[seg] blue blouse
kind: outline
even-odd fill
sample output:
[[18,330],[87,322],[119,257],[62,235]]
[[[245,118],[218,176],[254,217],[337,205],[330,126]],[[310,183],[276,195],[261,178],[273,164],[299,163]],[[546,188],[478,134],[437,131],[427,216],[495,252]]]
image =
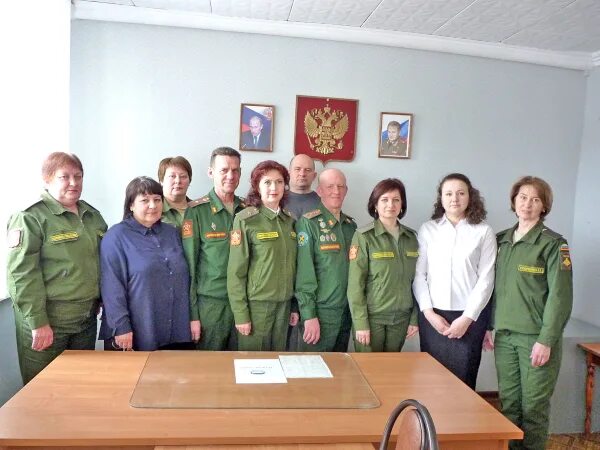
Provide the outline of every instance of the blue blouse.
[[135,350],[150,351],[167,344],[191,341],[189,302],[189,270],[184,256],[179,233],[173,226],[163,224],[159,221],[148,229],[133,218],[128,218],[110,228],[102,239],[100,249],[101,273],[101,294],[108,326],[116,336],[133,331],[133,346]]

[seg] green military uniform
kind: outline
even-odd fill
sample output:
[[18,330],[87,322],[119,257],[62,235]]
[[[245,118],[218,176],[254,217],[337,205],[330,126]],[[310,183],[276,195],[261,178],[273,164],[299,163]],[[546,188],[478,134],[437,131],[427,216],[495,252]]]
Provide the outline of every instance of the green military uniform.
[[[14,304],[19,362],[24,383],[29,381],[65,349],[94,349],[96,337],[96,315],[100,293],[99,242],[108,227],[99,212],[84,201],[78,201],[78,215],[67,210],[47,192],[43,191],[40,200],[24,210],[13,215],[8,223],[8,242],[9,246],[7,270],[8,289]],[[32,330],[50,324],[54,335],[53,345],[40,352],[32,349]]]
[[[191,320],[201,320],[201,339],[196,347],[202,350],[225,350],[234,344],[229,340],[235,337],[233,316],[227,294],[227,267],[229,256],[229,236],[233,223],[233,217],[212,189],[206,196],[189,203],[183,223],[182,234],[183,249],[189,266],[191,280],[190,287]],[[242,199],[236,196],[234,200],[234,213],[241,211],[245,206]]]
[[[320,340],[315,344],[307,344],[302,341],[300,345],[300,351],[347,351],[351,325],[347,295],[348,273],[348,253],[356,225],[352,218],[341,213],[339,222],[320,202],[317,209],[303,215],[296,224],[298,248],[295,296],[298,302],[302,321],[318,317],[320,326]],[[299,335],[303,334],[302,327]]]
[[412,291],[412,286],[418,254],[418,244],[415,231],[400,224],[400,234],[397,241],[385,228],[380,221],[376,220],[367,226],[357,230],[353,238],[349,256],[350,261],[349,270],[348,295],[354,330],[370,330],[370,345],[366,346],[357,342],[354,335],[355,350],[360,351],[400,351],[404,343],[409,325],[417,325],[417,309]]
[[[572,265],[566,240],[560,235],[550,230],[541,221],[518,241],[513,244],[513,237],[516,226],[498,234],[498,254],[496,264],[496,278],[494,300],[495,356],[499,387],[499,392],[503,414],[524,431],[524,441],[511,441],[510,449],[544,449],[547,437],[550,399],[554,390],[560,368],[562,348],[562,334],[570,315],[572,307]],[[535,342],[551,347],[550,361],[540,367],[532,367],[530,357]]]
[[181,229],[183,222],[184,218],[184,214],[181,213],[178,209],[174,207],[169,204],[165,197],[163,200],[163,210],[161,220],[163,223],[167,223],[174,226],[178,229]]
[[293,218],[285,211],[275,212],[264,206],[259,208],[249,207],[236,215],[230,237],[230,252],[227,275],[227,290],[236,325],[252,322],[252,330],[249,336],[238,335],[238,345],[240,350],[269,350],[280,351],[285,350],[287,332],[296,267],[297,244]]
[[398,140],[394,143],[386,139],[382,144],[381,149],[381,153],[385,155],[407,156],[407,143],[402,141],[401,139],[396,139]]

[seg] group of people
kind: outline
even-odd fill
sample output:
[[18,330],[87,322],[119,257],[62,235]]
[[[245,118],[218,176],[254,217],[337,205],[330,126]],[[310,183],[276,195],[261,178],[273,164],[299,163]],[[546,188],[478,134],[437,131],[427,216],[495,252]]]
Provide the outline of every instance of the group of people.
[[474,390],[483,348],[494,349],[502,412],[526,433],[523,442],[512,442],[511,448],[542,449],[546,440],[550,400],[560,369],[562,333],[572,308],[572,267],[567,240],[543,225],[553,203],[551,187],[542,179],[530,176],[519,179],[511,189],[510,204],[518,219],[515,225],[495,236],[487,222],[483,198],[465,175],[453,172],[440,181],[431,218],[417,232],[400,222],[407,212],[407,191],[402,181],[391,177],[375,184],[366,207],[373,221],[361,228],[342,210],[348,189],[344,174],[338,169],[324,169],[318,176],[316,193],[311,186],[317,176],[313,160],[304,154],[293,157],[289,169],[274,160],[262,161],[251,171],[249,192],[245,199],[236,195],[241,173],[241,154],[229,146],[213,150],[208,171],[214,186],[207,195],[192,202],[186,195],[193,175],[190,163],[183,157],[166,158],[159,163],[158,181],[144,176],[133,179],[126,187],[122,221],[109,229],[99,212],[81,199],[84,168],[76,155],[58,152],[47,156],[41,172],[45,187],[39,201],[12,216],[8,225],[8,286],[14,304],[19,362],[25,384],[65,349],[95,349],[97,313],[103,310],[99,339],[105,340],[105,349],[139,350],[176,349],[276,351],[346,351],[351,337],[356,352],[400,351],[406,339],[419,334],[421,350],[429,353]]

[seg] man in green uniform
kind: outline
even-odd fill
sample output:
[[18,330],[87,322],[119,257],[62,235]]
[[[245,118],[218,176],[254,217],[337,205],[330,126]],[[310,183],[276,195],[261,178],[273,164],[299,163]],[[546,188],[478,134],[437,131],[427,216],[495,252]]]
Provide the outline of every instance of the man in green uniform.
[[395,121],[390,121],[387,126],[388,138],[382,142],[381,149],[381,154],[387,156],[400,156],[404,157],[407,156],[407,143],[403,141],[400,136],[400,132],[401,126],[399,122]]
[[[548,229],[541,220],[518,241],[513,242],[516,226],[498,234],[498,250],[494,300],[495,356],[503,414],[524,431],[524,441],[511,441],[510,449],[544,450],[547,438],[550,399],[554,390],[560,369],[562,348],[562,335],[572,309],[572,272],[568,244],[562,236]],[[533,349],[537,346],[548,349],[548,358],[537,361]]]
[[300,346],[300,351],[338,351],[343,352],[347,350],[351,326],[351,321],[347,297],[348,267],[348,253],[352,237],[356,229],[356,225],[352,218],[344,214],[341,210],[348,189],[345,176],[339,169],[326,169],[319,175],[317,192],[321,198],[321,202],[316,209],[303,215],[296,225],[298,244],[297,268],[295,293],[300,309],[302,342]]
[[182,239],[184,251],[190,271],[191,281],[190,301],[191,305],[191,319],[193,323],[193,339],[198,342],[197,348],[203,350],[223,350],[235,348],[235,338],[233,316],[227,294],[227,268],[229,256],[229,233],[232,228],[234,215],[245,207],[243,200],[235,195],[235,191],[239,184],[241,155],[234,149],[227,147],[219,147],[213,151],[207,175],[212,178],[214,187],[206,196],[189,203],[182,226]]
[[96,337],[96,317],[98,310],[100,294],[99,285],[99,244],[107,226],[99,212],[80,198],[83,181],[83,171],[80,160],[74,155],[57,152],[50,154],[43,166],[43,176],[46,187],[39,201],[10,218],[8,226],[8,287],[15,313],[17,347],[23,382],[27,383],[65,349],[94,350]]

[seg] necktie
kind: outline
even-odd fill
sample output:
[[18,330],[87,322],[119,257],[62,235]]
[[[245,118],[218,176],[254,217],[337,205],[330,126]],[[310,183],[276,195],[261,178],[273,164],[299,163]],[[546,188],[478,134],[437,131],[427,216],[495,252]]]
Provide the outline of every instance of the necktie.
[[257,142],[257,136],[254,136],[253,141],[254,139],[254,145],[256,148]]

